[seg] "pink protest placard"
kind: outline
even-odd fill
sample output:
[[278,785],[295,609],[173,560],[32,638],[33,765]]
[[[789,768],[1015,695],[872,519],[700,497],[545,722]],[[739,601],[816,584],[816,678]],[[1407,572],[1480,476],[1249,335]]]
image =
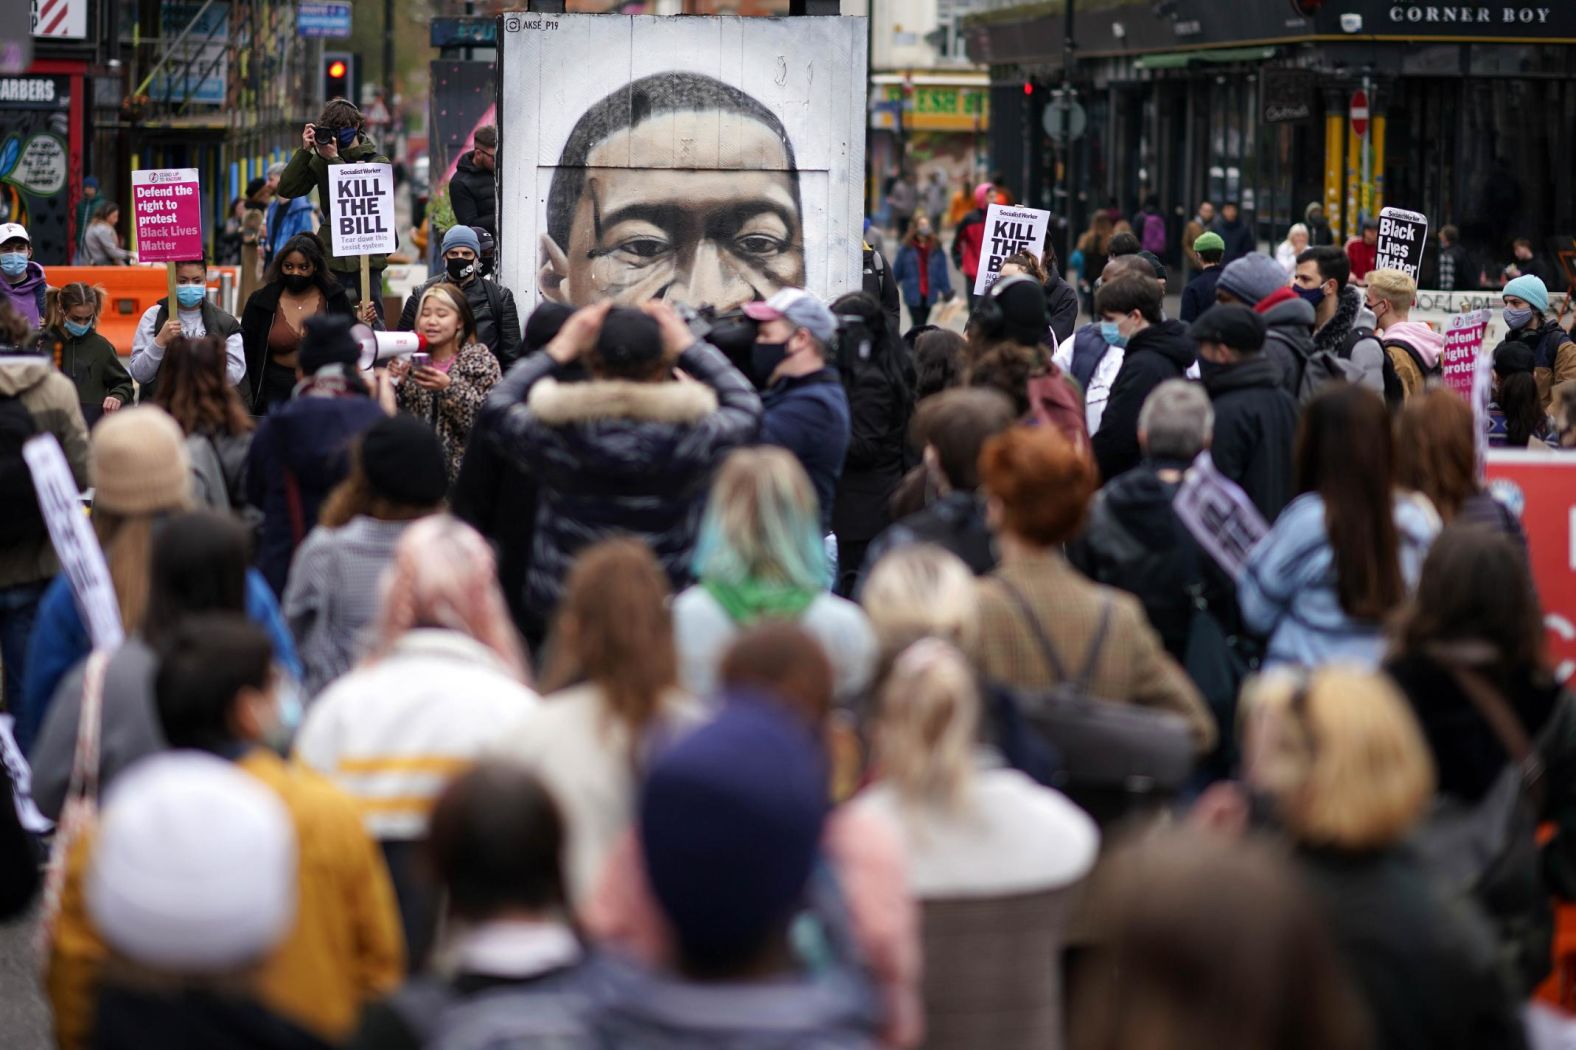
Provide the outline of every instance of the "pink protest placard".
[[170,262],[201,258],[204,253],[198,169],[181,169],[146,169],[132,172],[132,210],[138,257],[140,262]]
[[1454,315],[1448,321],[1445,336],[1445,344],[1440,360],[1444,385],[1471,403],[1473,392],[1477,361],[1480,354],[1491,312],[1485,309]]

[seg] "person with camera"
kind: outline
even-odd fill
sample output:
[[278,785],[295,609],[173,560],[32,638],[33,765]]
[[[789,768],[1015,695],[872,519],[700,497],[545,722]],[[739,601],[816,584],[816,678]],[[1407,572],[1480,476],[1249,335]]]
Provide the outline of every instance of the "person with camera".
[[[676,589],[688,583],[693,548],[712,472],[729,450],[754,440],[761,420],[761,398],[720,351],[698,340],[670,306],[653,300],[636,309],[605,301],[577,311],[542,351],[519,363],[490,393],[478,422],[539,484],[533,549],[527,577],[527,613],[541,625],[562,596],[569,566],[581,550],[616,533],[628,534],[650,545]],[[564,382],[567,373],[583,360],[591,377],[582,382]]]
[[461,289],[475,317],[477,341],[485,345],[497,359],[501,370],[506,370],[519,357],[521,340],[519,317],[512,292],[501,284],[484,276],[483,251],[479,236],[472,226],[456,225],[446,232],[441,243],[445,269],[414,290],[405,303],[398,325],[400,331],[416,330],[418,307],[428,289],[440,283],[452,283]]
[[832,512],[851,439],[850,401],[836,369],[828,365],[828,352],[838,327],[832,311],[803,289],[780,290],[767,301],[744,303],[743,312],[758,324],[757,338],[751,353],[752,378],[762,393],[761,443],[778,446],[793,453],[808,474],[816,493],[823,529],[830,532]]
[[[365,120],[357,107],[346,98],[334,98],[327,101],[316,123],[305,125],[302,134],[302,144],[279,177],[276,194],[288,198],[304,197],[317,189],[319,201],[326,203],[331,199],[329,166],[343,163],[386,164],[389,160],[364,133]],[[361,299],[359,256],[329,256],[328,265],[333,275],[345,289],[353,302],[359,304]],[[387,256],[373,255],[369,260],[373,304],[379,318],[383,319],[383,307],[380,293]],[[318,239],[327,251],[332,245],[327,214],[318,232]]]

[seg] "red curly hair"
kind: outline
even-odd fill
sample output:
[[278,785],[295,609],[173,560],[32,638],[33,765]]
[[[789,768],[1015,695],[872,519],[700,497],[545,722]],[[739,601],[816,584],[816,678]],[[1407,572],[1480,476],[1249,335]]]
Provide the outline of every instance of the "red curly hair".
[[1069,540],[1081,529],[1092,494],[1097,486],[1097,471],[1087,454],[1073,445],[1055,427],[1017,426],[986,441],[980,453],[979,474],[986,493],[1000,502],[1003,513],[1003,528],[1030,543],[1047,547]]

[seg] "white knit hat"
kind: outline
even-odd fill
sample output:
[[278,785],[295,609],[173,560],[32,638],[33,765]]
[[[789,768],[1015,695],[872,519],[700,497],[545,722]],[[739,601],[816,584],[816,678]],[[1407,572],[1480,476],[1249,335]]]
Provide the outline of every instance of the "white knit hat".
[[108,944],[131,961],[161,971],[189,974],[231,971],[261,958],[288,933],[294,920],[298,877],[296,836],[289,813],[275,793],[229,763],[202,752],[180,751],[151,756],[121,775],[108,793],[85,882],[86,903],[93,922]]

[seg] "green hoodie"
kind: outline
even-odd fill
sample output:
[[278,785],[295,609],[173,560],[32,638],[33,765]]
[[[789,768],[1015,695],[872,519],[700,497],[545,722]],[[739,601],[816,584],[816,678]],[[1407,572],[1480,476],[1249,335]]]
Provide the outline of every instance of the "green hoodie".
[[133,401],[132,377],[112,344],[94,328],[80,337],[72,337],[60,327],[52,327],[43,334],[46,345],[52,343],[58,367],[76,386],[79,403],[99,407],[107,396],[115,396],[126,406]]
[[[275,195],[284,198],[304,197],[315,189],[324,220],[318,231],[327,259],[329,268],[337,272],[355,272],[359,270],[359,256],[336,257],[331,254],[332,244],[328,219],[330,194],[328,170],[331,164],[350,163],[389,163],[388,158],[378,153],[374,143],[363,134],[350,146],[339,151],[337,157],[331,161],[304,147],[299,148],[281,175]],[[386,266],[386,255],[369,256],[369,265],[373,270]]]

